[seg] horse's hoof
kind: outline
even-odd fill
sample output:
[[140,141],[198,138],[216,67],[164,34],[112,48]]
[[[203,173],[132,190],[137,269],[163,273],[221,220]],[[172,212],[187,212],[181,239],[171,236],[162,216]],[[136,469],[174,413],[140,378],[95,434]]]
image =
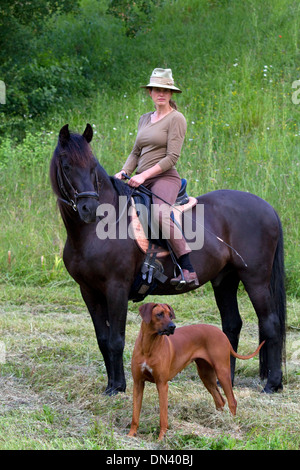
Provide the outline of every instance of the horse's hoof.
[[277,386],[270,385],[266,384],[266,385],[262,391],[262,393],[270,394],[278,392],[281,392],[283,389],[282,383]]
[[124,387],[119,386],[115,388],[113,387],[107,387],[104,392],[105,395],[110,396],[114,396],[118,394],[119,393],[124,393],[126,389],[126,386]]

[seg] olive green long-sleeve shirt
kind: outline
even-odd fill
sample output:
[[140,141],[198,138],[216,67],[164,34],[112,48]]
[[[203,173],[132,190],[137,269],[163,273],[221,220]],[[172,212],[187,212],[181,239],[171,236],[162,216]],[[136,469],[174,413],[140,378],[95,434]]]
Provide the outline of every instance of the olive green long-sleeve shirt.
[[158,163],[163,172],[175,167],[177,161],[180,155],[181,150],[185,135],[187,126],[185,118],[179,111],[174,110],[155,123],[151,123],[151,116],[152,112],[142,115],[139,121],[136,140],[132,151],[128,157],[122,170],[130,176],[136,168],[137,174],[149,169]]

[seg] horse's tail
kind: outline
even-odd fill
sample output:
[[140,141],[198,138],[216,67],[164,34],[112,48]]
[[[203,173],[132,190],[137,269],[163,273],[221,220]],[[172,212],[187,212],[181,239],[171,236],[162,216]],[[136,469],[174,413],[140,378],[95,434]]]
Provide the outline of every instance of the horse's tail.
[[258,347],[252,354],[248,355],[241,355],[234,351],[231,345],[230,343],[230,353],[233,357],[244,360],[250,359],[257,355],[261,348],[265,342],[265,340],[261,342],[261,343]]
[[[284,256],[284,249],[282,225],[278,214],[275,212],[278,221],[279,229],[279,236],[273,263],[270,282],[270,289],[272,310],[275,314],[279,327],[279,339],[281,347],[281,360],[285,362],[285,349],[286,327],[286,304],[285,281]],[[266,378],[268,375],[266,352],[264,348],[260,353],[260,372],[261,378]]]

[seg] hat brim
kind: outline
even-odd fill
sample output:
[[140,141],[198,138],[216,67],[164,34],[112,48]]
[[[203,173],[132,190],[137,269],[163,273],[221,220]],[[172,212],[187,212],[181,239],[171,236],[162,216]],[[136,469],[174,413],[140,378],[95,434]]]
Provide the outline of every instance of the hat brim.
[[175,93],[182,93],[182,91],[178,88],[174,86],[171,86],[159,84],[152,84],[154,83],[143,86],[139,87],[142,88],[146,89],[149,88],[162,88],[169,89]]

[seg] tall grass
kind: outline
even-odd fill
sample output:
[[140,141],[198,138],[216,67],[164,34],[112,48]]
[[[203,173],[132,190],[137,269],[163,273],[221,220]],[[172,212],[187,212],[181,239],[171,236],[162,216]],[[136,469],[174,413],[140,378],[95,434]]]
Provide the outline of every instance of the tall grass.
[[[2,196],[0,208],[2,227],[0,238],[0,279],[29,283],[68,282],[68,277],[60,261],[65,234],[49,184],[48,167],[60,127],[68,121],[73,130],[82,131],[88,121],[94,128],[93,151],[109,174],[113,174],[120,169],[133,145],[139,115],[152,109],[150,99],[138,87],[146,82],[152,69],[157,66],[171,66],[177,83],[184,91],[182,95],[176,97],[179,107],[186,117],[188,125],[187,135],[178,167],[180,174],[188,179],[188,189],[191,196],[222,188],[229,188],[249,191],[267,200],[279,212],[284,228],[288,290],[290,294],[299,295],[299,270],[300,266],[298,205],[299,189],[299,147],[300,131],[298,123],[299,106],[292,103],[292,84],[299,76],[296,60],[299,56],[299,5],[291,0],[261,2],[257,0],[231,2],[226,1],[176,0],[166,2],[155,13],[155,19],[149,30],[140,33],[134,40],[124,37],[114,20],[113,28],[120,47],[108,54],[114,65],[111,69],[111,80],[105,80],[105,88],[98,82],[99,91],[84,99],[79,107],[65,101],[65,111],[54,114],[42,123],[28,121],[27,137],[23,143],[15,143],[8,136],[0,145],[0,184]],[[101,29],[101,38],[97,36],[96,20],[91,14],[93,1],[88,1],[85,13],[91,20],[91,62],[96,61],[97,51],[106,40],[105,30]],[[53,36],[53,41],[59,41],[60,33],[68,30],[68,17],[57,22],[57,34]],[[74,18],[71,31],[75,45],[82,23]],[[53,47],[58,49],[64,45],[57,42]]]
[[47,139],[51,136],[44,133],[39,133],[35,136],[30,134],[24,143],[14,146],[7,140],[5,144],[5,150],[9,158],[4,169],[1,170],[0,185],[2,189],[1,214],[2,225],[1,236],[1,274],[3,280],[42,284],[46,281],[56,279],[56,275],[61,274],[63,270],[60,260],[63,247],[63,236],[62,223],[55,208],[55,200],[52,196],[49,184],[48,169],[51,153],[49,142],[47,151]]

